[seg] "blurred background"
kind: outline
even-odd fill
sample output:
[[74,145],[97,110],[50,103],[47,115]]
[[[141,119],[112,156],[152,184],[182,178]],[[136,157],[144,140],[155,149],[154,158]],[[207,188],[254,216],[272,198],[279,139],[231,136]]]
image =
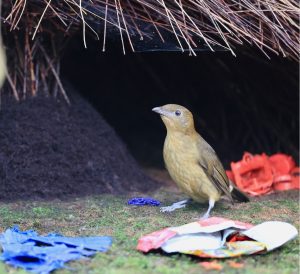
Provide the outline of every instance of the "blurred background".
[[185,53],[170,51],[149,51],[123,54],[120,43],[109,43],[108,51],[103,54],[100,45],[95,42],[88,42],[88,48],[84,51],[81,37],[73,38],[63,56],[61,69],[62,77],[71,83],[83,96],[89,100],[123,139],[134,156],[145,167],[163,167],[162,150],[166,130],[158,115],[152,112],[151,108],[169,103],[182,104],[193,112],[197,130],[215,149],[227,168],[231,161],[241,160],[243,152],[260,153],[265,152],[269,154],[280,152],[291,154],[298,162],[299,152],[299,101],[298,78],[299,70],[297,62],[273,55],[269,59],[260,52],[250,48],[246,51],[237,49],[237,57],[232,56],[229,52],[219,51],[213,53],[205,50],[197,52],[197,57],[192,57]]

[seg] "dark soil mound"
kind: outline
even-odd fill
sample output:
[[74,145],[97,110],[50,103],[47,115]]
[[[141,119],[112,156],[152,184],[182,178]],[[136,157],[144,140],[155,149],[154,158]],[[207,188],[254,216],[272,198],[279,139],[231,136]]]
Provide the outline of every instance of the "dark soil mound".
[[144,175],[115,132],[93,108],[78,95],[69,91],[71,106],[67,105],[64,101],[40,95],[34,98],[29,98],[17,104],[13,99],[3,95],[0,116],[0,199],[7,200],[30,198],[60,198],[100,193],[119,193],[134,190],[146,191],[155,185],[153,181]]

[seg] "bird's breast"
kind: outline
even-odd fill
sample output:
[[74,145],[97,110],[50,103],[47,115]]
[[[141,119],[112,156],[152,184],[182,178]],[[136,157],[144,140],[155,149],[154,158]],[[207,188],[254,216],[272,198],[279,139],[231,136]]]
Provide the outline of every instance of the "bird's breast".
[[180,136],[167,136],[165,141],[164,148],[164,159],[166,167],[171,177],[184,192],[194,199],[199,201],[206,200],[206,195],[202,195],[202,188],[201,184],[206,182],[208,179],[205,173],[198,163],[199,155],[196,142],[191,138]]
[[179,137],[178,138],[170,136],[167,136],[164,146],[164,159],[167,166],[171,165],[172,168],[179,167],[176,169],[182,169],[182,167],[186,165],[190,166],[194,164],[197,164],[198,158],[198,153],[197,148],[194,143],[190,138],[177,136]]
[[177,184],[181,190],[196,201],[201,202],[211,199],[217,201],[220,197],[220,193],[212,183],[199,163],[200,151],[199,153],[197,142],[197,135],[193,136],[174,134],[168,134],[165,141],[163,154],[166,167],[168,170],[171,177]]

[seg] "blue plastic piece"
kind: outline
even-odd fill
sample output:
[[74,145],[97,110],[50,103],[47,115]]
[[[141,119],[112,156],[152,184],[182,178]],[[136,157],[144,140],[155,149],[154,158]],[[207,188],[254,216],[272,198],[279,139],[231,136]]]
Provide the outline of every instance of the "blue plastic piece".
[[160,201],[150,198],[136,197],[134,198],[133,198],[129,200],[128,201],[128,205],[132,205],[143,206],[147,205],[154,206],[158,206],[160,205]]
[[93,255],[97,252],[104,252],[108,250],[112,242],[112,238],[107,236],[91,237],[65,237],[59,234],[49,234],[46,236],[39,236],[34,230],[20,231],[16,226],[0,234],[0,243],[2,247],[2,254],[0,255],[0,259],[13,266],[23,268],[28,271],[43,274],[47,274],[54,270],[64,267],[64,263],[73,260],[81,259]]

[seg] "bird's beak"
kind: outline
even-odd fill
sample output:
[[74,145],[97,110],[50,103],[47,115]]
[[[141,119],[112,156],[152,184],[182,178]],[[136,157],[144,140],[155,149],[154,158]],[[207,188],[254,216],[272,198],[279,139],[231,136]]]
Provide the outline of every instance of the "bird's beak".
[[164,116],[168,116],[168,112],[166,111],[161,107],[156,107],[151,110],[159,114]]

